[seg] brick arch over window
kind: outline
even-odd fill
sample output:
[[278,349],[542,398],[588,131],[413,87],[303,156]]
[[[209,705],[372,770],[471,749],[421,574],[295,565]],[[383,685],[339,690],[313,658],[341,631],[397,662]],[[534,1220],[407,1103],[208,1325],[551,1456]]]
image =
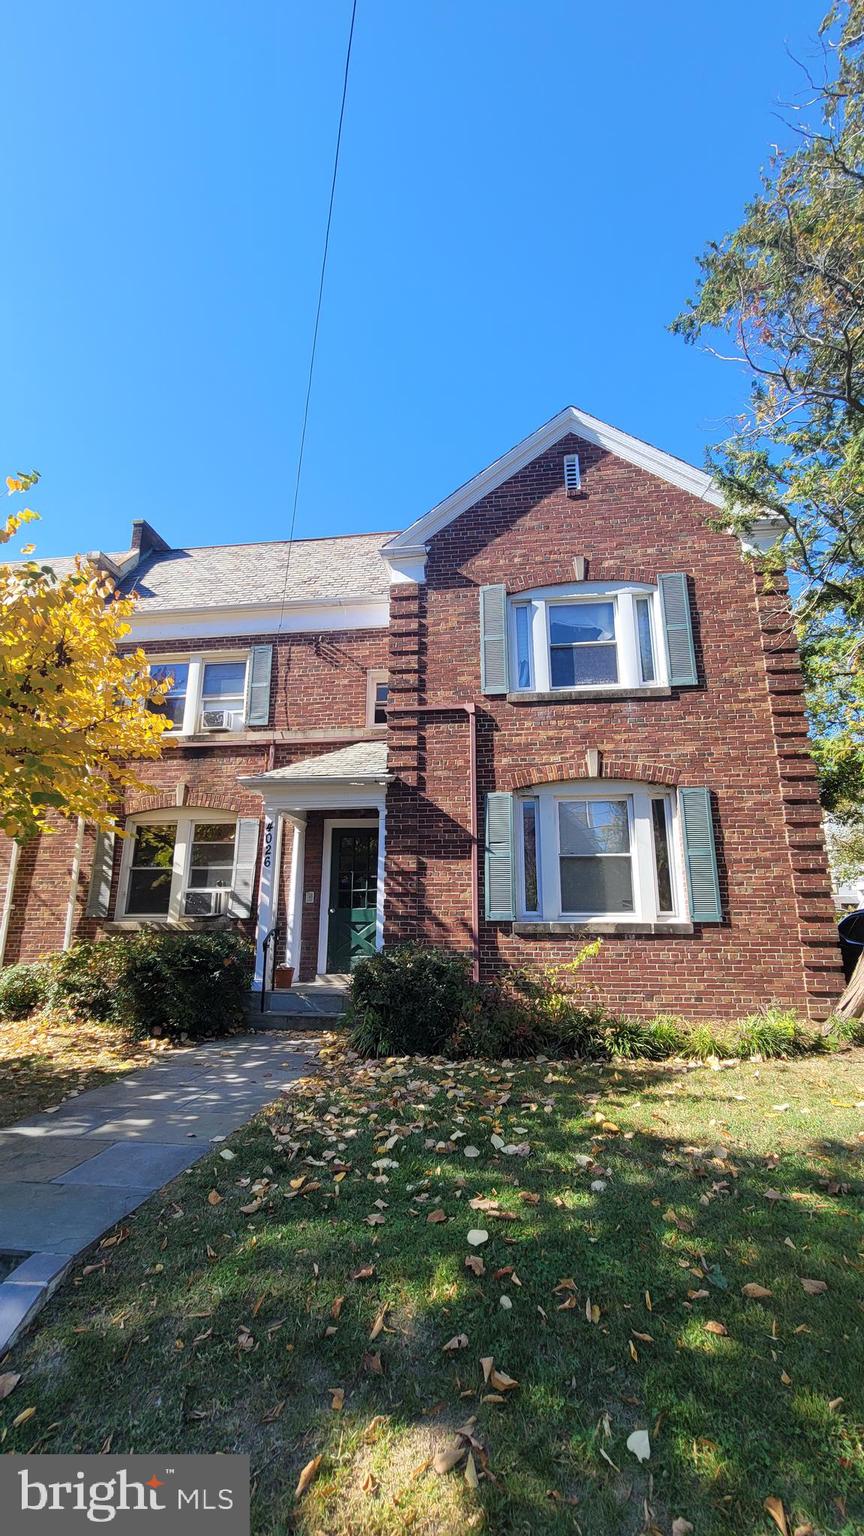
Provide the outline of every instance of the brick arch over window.
[[236,810],[236,798],[229,794],[215,794],[198,791],[186,792],[179,804],[176,794],[161,790],[153,794],[131,793],[127,798],[124,808],[124,815],[133,816],[146,811],[192,809],[224,811],[232,812]]
[[535,764],[528,768],[514,770],[502,788],[515,790],[536,787],[544,784],[603,778],[634,782],[642,782],[673,786],[679,783],[680,772],[670,764],[616,754],[598,754],[598,764],[589,763],[587,756],[562,760],[547,764]]
[[[657,585],[657,571],[620,564],[616,561],[586,559],[583,580],[593,582]],[[539,586],[572,585],[577,581],[572,560],[568,562],[543,563],[542,576],[535,571],[506,584],[508,595],[513,596],[525,591],[534,590]]]

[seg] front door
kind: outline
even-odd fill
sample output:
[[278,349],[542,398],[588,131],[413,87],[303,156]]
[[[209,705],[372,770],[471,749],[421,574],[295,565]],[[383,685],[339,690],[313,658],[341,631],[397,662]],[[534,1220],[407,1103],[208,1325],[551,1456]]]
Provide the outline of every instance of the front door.
[[378,833],[376,825],[368,827],[333,827],[332,832],[332,846],[327,955],[327,973],[346,973],[351,971],[360,959],[375,952],[377,900]]

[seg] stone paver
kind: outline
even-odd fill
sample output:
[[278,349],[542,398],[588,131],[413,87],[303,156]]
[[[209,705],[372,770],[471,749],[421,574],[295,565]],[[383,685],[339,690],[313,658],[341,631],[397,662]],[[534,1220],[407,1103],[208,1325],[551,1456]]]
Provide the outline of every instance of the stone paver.
[[0,1355],[19,1336],[65,1274],[75,1256],[152,1194],[190,1166],[279,1095],[281,1086],[304,1075],[318,1049],[318,1039],[310,1034],[291,1039],[281,1032],[174,1051],[159,1058],[150,1066],[84,1094],[55,1111],[33,1116],[0,1132],[0,1253],[28,1255],[0,1286]]

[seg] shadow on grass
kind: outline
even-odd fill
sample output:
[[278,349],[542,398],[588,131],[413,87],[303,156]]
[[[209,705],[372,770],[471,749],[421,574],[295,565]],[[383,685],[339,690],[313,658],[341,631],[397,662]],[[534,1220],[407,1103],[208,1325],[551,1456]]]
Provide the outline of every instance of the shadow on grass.
[[[15,1430],[10,1402],[2,1405],[6,1450],[218,1451],[247,1451],[252,1458],[254,1536],[320,1532],[458,1531],[483,1517],[494,1533],[667,1531],[675,1515],[690,1519],[700,1536],[771,1529],[762,1501],[780,1496],[793,1526],[809,1521],[825,1536],[853,1536],[864,1520],[860,1425],[864,1417],[860,1168],[848,1144],[804,1134],[779,1160],[769,1154],[764,1116],[753,1122],[752,1148],[722,1120],[746,1115],[720,1080],[675,1079],[663,1068],[578,1073],[547,1086],[535,1067],[516,1067],[510,1103],[493,1102],[511,1084],[500,1073],[453,1068],[468,1099],[416,1104],[380,1085],[374,1092],[380,1125],[426,1123],[388,1153],[398,1164],[385,1184],[368,1183],[374,1152],[357,1092],[349,1107],[327,1083],[315,1113],[332,1108],[334,1127],[356,1119],[361,1135],[347,1143],[354,1167],[335,1194],[326,1173],[286,1159],[260,1121],[233,1142],[235,1160],[207,1159],[127,1224],[129,1239],[94,1257],[109,1262],[55,1302],[13,1366],[24,1373],[13,1411],[34,1402],[38,1415]],[[490,1472],[475,1494],[459,1477],[416,1471],[447,1434],[474,1414]],[[499,1119],[530,1126],[531,1157],[486,1157],[490,1126]],[[458,1114],[484,1156],[474,1161],[425,1148],[425,1135],[441,1135]],[[489,1356],[520,1384],[502,1403],[485,1403],[480,1357]],[[250,1193],[237,1177],[259,1178],[269,1167],[280,1186],[270,1206],[244,1216]],[[470,1227],[488,1229],[482,1278],[463,1267]],[[320,1452],[320,1475],[299,1507],[292,1498],[298,1470]],[[640,1468],[624,1443],[636,1426],[651,1432],[652,1460]],[[304,1171],[324,1187],[285,1204],[287,1178]],[[497,1199],[511,1221],[470,1209],[474,1196]],[[593,1089],[621,1132],[594,1124]],[[606,1174],[578,1168],[574,1156],[592,1150]],[[367,1226],[376,1198],[386,1202],[384,1225]],[[772,1292],[760,1301],[741,1294],[749,1281]],[[801,1279],[825,1280],[827,1291],[808,1296]],[[428,1179],[429,1202],[412,1206],[411,1195]],[[463,1332],[469,1344],[450,1354],[441,1346]],[[384,1330],[370,1341],[374,1318],[388,1304]],[[350,1279],[364,1262],[376,1265],[370,1280]],[[448,1214],[440,1225],[424,1219],[434,1204]],[[330,1389],[344,1390],[344,1409],[332,1411]],[[696,1156],[725,1143],[728,1157]],[[556,1112],[541,1108],[554,1092]]]

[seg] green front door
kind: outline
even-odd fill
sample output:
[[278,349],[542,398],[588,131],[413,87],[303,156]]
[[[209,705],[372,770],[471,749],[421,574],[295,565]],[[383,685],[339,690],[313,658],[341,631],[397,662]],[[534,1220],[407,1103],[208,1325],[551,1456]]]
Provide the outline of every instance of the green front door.
[[378,828],[374,824],[368,828],[332,828],[332,846],[327,957],[327,972],[332,973],[346,973],[352,970],[360,959],[375,952],[377,900]]

